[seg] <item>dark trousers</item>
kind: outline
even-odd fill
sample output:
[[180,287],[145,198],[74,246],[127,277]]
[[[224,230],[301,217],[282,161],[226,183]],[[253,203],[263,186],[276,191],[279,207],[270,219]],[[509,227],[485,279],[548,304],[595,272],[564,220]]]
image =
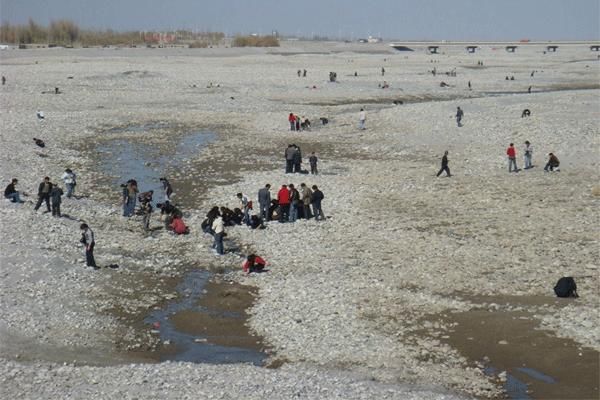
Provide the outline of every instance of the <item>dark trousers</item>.
[[441,173],[445,171],[447,176],[451,176],[450,171],[448,167],[449,166],[442,166],[440,170],[437,174],[438,178],[441,174]]
[[293,166],[293,172],[296,173],[300,173],[301,171],[301,163],[294,163]]
[[278,207],[280,207],[279,220],[280,223],[287,222],[287,221],[289,218],[289,214],[290,204],[283,204]]
[[286,158],[286,173],[292,173],[293,171],[293,164],[294,166],[293,160],[287,160]]
[[56,203],[52,203],[52,215],[55,216],[61,217],[60,204],[61,203],[54,204]]
[[267,204],[259,203],[260,213],[261,218],[266,221],[268,221],[270,220],[270,216],[269,209],[270,204]]
[[315,175],[318,174],[317,164],[311,164],[311,169],[310,173]]
[[44,202],[45,201],[47,207],[47,211],[49,212],[51,211],[50,202],[50,195],[48,194],[43,194],[39,196],[38,199],[37,203],[34,209],[35,210],[37,211],[40,207],[43,201]]
[[95,260],[93,255],[93,251],[95,244],[96,243],[91,243],[90,245],[86,247],[86,265],[92,267],[96,267],[96,265]]
[[213,247],[215,248],[218,254],[223,255],[224,253],[224,249],[223,242],[224,232],[220,232],[222,233],[216,233],[213,235],[214,239]]
[[303,207],[303,217],[304,219],[308,219],[312,217],[310,209],[310,205],[304,204]]

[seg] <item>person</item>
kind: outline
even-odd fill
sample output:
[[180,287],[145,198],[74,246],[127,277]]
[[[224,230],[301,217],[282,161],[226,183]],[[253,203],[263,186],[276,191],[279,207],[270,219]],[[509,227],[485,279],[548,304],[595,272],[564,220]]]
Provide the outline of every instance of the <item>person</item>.
[[385,69],[383,66],[381,69],[381,75],[384,76],[385,74]]
[[525,141],[524,156],[524,169],[528,169],[532,168],[532,159],[533,149],[529,141]]
[[262,272],[266,265],[266,261],[260,257],[254,254],[247,255],[246,261],[242,264],[243,272],[248,274],[254,272]]
[[301,200],[303,207],[303,217],[304,219],[308,219],[312,217],[310,210],[310,206],[312,197],[312,192],[310,188],[304,183],[301,183]]
[[263,220],[260,216],[256,215],[252,215],[250,218],[250,220],[249,225],[251,229],[257,229],[257,228],[261,229],[265,229],[267,227],[263,225]]
[[291,131],[295,131],[296,124],[295,123],[295,117],[293,113],[290,113],[288,117],[288,120],[290,124],[290,129]]
[[289,144],[284,153],[284,154],[286,161],[286,173],[292,173],[293,171],[294,160],[296,149],[293,144]]
[[529,95],[532,91],[532,86],[529,86],[528,89],[528,90]]
[[224,234],[225,236],[223,220],[219,213],[212,224],[212,229],[214,233],[213,235],[214,239],[213,247],[216,251],[216,253],[220,255],[224,255],[223,240]]
[[302,71],[300,69],[296,71],[298,72],[297,73],[298,77],[302,77],[301,76]]
[[310,131],[311,129],[311,123],[309,119],[303,116],[301,124],[301,128],[304,130],[306,130]]
[[299,132],[301,129],[300,122],[301,124],[300,117],[297,115],[294,116],[295,120],[295,130]]
[[438,177],[442,174],[441,173],[445,171],[447,177],[450,177],[451,175],[448,165],[448,151],[445,151],[441,161],[441,168],[437,174],[436,176]]
[[298,207],[300,200],[300,195],[297,189],[296,190],[293,184],[288,184],[289,190],[289,202],[290,200],[289,222],[294,222],[297,220],[298,216]]
[[35,138],[33,138],[33,140],[38,147],[44,148],[45,146],[45,142],[43,140]]
[[66,197],[70,199],[73,195],[76,184],[76,176],[70,168],[67,168],[61,177],[61,178],[65,184],[67,191]]
[[61,217],[60,205],[61,203],[61,197],[64,193],[62,189],[59,187],[55,185],[52,189],[50,193],[52,207],[52,216],[59,217]]
[[279,214],[279,222],[281,223],[285,222],[289,218],[290,200],[290,194],[288,188],[283,184],[281,188],[278,192],[278,202],[280,211]]
[[318,163],[318,159],[314,152],[312,152],[310,157],[309,158],[309,162],[311,170],[311,174],[317,175],[318,173],[318,169],[317,165]]
[[472,88],[471,81],[468,81],[468,89],[471,90],[472,90]]
[[313,208],[313,214],[316,220],[322,219],[326,218],[323,212],[321,207],[321,203],[324,198],[324,194],[320,191],[316,185],[312,185],[312,194],[311,201]]
[[11,200],[11,202],[16,203],[22,203],[19,192],[17,191],[15,187],[18,183],[18,179],[14,178],[10,182],[5,189],[4,193],[4,197]]
[[123,200],[123,217],[131,217],[134,213],[135,209],[138,190],[136,181],[132,179],[128,181],[125,185],[121,185],[123,188],[122,194]]
[[457,107],[456,118],[458,128],[462,126],[461,122],[464,115],[464,114],[463,110],[459,107]]
[[293,155],[293,172],[296,173],[301,173],[302,155],[300,147],[295,144],[293,144],[295,151]]
[[237,193],[237,197],[240,201],[240,208],[243,212],[242,224],[243,223],[244,223],[249,226],[249,220],[250,216],[249,213],[251,208],[250,207],[250,203],[248,200],[247,196],[243,195],[243,193]]
[[360,130],[364,130],[366,129],[365,125],[366,119],[366,113],[363,108],[360,109],[359,118],[359,128]]
[[164,177],[163,177],[158,180],[162,183],[164,194],[165,202],[170,202],[170,198],[173,192],[172,186],[171,185],[169,181]]
[[82,237],[81,241],[86,247],[86,265],[95,269],[98,269],[97,265],[96,265],[94,257],[93,252],[95,245],[95,241],[94,234],[87,224],[84,223],[80,225],[80,229],[82,232]]
[[41,204],[45,201],[47,208],[47,212],[51,212],[50,203],[50,194],[52,190],[53,185],[50,181],[50,177],[45,177],[43,182],[39,184],[38,191],[38,199],[37,203],[34,208],[35,212],[40,208]]
[[189,234],[189,229],[185,224],[181,216],[182,215],[177,214],[175,215],[174,215],[172,220],[170,224],[170,229],[174,234],[178,235],[185,234]]
[[1,79],[2,81],[2,85],[5,85],[6,81],[6,77],[4,76],[3,75]]
[[214,235],[214,231],[212,229],[212,224],[219,214],[219,206],[215,206],[211,208],[211,209],[206,215],[206,219],[201,223],[201,227],[204,232],[209,234]]
[[261,188],[258,192],[258,201],[260,210],[259,211],[261,218],[268,222],[270,219],[269,206],[270,208],[271,200],[270,189],[271,185],[267,183],[264,188]]
[[149,231],[149,226],[153,209],[152,204],[151,206],[152,197],[145,196],[141,198],[141,204],[140,208],[142,212],[143,218],[143,226],[145,232]]
[[506,153],[508,157],[509,167],[509,172],[513,172],[513,166],[514,168],[514,172],[518,172],[518,169],[516,161],[516,150],[513,143],[510,143],[508,148],[507,149]]
[[548,153],[549,158],[548,161],[544,168],[544,171],[548,172],[548,171],[552,172],[556,168],[560,167],[560,162],[558,158],[552,153]]
[[157,203],[156,207],[161,210],[160,219],[164,222],[165,230],[171,230],[170,226],[175,216],[183,216],[180,210],[174,206],[169,202],[164,203]]
[[303,69],[303,75],[301,76],[306,77],[307,75],[307,70],[305,69]]

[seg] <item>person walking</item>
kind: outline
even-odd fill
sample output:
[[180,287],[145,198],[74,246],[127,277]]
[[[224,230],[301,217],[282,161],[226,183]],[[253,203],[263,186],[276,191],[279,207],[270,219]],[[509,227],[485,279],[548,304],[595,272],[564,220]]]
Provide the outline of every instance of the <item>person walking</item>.
[[14,203],[20,203],[24,202],[20,199],[20,195],[19,193],[16,189],[15,187],[18,183],[18,179],[14,178],[10,182],[5,189],[4,193],[4,197],[10,200]]
[[278,202],[280,211],[279,212],[279,222],[284,223],[289,218],[290,200],[290,194],[288,188],[283,184],[281,188],[278,192]]
[[311,174],[316,175],[318,174],[318,169],[317,165],[318,163],[318,159],[314,152],[312,152],[310,157],[309,158],[309,162],[311,170]]
[[264,221],[270,221],[270,215],[269,208],[271,204],[271,200],[270,189],[271,185],[267,183],[264,188],[261,188],[258,192],[258,201],[260,210],[259,213],[261,217]]
[[86,253],[86,265],[95,269],[98,269],[94,257],[93,253],[95,245],[95,241],[94,234],[87,224],[84,223],[80,225],[80,229],[82,232],[82,237],[81,242],[85,245]]
[[532,162],[533,147],[531,145],[529,141],[525,141],[524,156],[524,169],[529,169],[533,167]]
[[442,174],[441,173],[445,171],[446,172],[446,176],[448,177],[452,176],[449,169],[448,164],[448,151],[445,151],[441,161],[441,168],[437,174],[436,176],[438,177]]
[[50,177],[45,177],[43,182],[39,184],[38,191],[38,200],[34,209],[36,212],[40,208],[41,204],[45,201],[47,208],[47,212],[51,212],[50,203],[50,194],[52,190],[53,185],[50,181]]
[[548,155],[549,157],[548,161],[544,168],[545,173],[546,172],[553,172],[556,167],[557,170],[560,165],[560,161],[559,160],[553,153],[549,153]]
[[61,203],[61,197],[64,193],[62,189],[59,187],[55,185],[52,189],[50,193],[52,208],[52,216],[57,217],[61,217],[60,205]]
[[301,201],[303,206],[303,218],[308,219],[312,217],[310,209],[310,207],[312,196],[312,192],[310,188],[304,183],[301,183],[301,189],[300,193],[301,197]]
[[360,109],[359,118],[359,128],[360,130],[364,130],[366,129],[365,125],[366,121],[366,113],[363,108]]
[[459,107],[457,107],[456,117],[457,125],[458,127],[462,127],[462,123],[461,122],[464,115],[464,114],[463,110]]
[[295,131],[296,125],[295,115],[292,113],[290,113],[288,117],[288,120],[290,124],[290,129],[291,131]]
[[73,196],[75,187],[76,185],[76,176],[70,168],[67,168],[63,174],[61,178],[63,181],[65,185],[67,191],[66,196],[67,198],[71,198]]
[[298,214],[298,208],[300,200],[300,195],[297,189],[296,190],[293,184],[288,184],[289,190],[289,197],[290,205],[289,218],[289,222],[294,222],[297,220]]
[[214,239],[213,247],[216,251],[216,253],[220,255],[224,255],[223,239],[225,235],[224,226],[223,220],[221,215],[219,214],[215,219],[212,224],[213,235]]
[[294,160],[296,149],[293,145],[289,144],[284,153],[284,154],[286,161],[286,168],[285,172],[287,173],[291,173],[293,172]]
[[320,191],[316,185],[312,185],[312,194],[311,201],[313,208],[313,214],[316,220],[323,220],[326,218],[322,210],[321,203],[324,198],[324,194]]
[[133,180],[128,181],[126,185],[122,185],[123,187],[122,195],[123,197],[123,217],[130,217],[134,215],[137,198],[138,191],[137,182]]
[[508,148],[507,149],[506,153],[508,157],[508,164],[509,172],[518,172],[518,169],[516,161],[516,150],[513,143],[510,143]]

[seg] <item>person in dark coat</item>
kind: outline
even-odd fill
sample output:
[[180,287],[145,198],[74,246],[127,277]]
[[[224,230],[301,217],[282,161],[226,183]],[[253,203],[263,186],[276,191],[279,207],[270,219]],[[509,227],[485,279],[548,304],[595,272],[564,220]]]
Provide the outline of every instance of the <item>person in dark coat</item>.
[[548,172],[549,171],[553,172],[555,168],[556,169],[560,166],[560,162],[558,158],[552,153],[548,153],[549,158],[548,161],[544,168],[544,171]]
[[87,224],[84,223],[80,225],[80,229],[82,232],[82,236],[81,241],[86,247],[86,265],[95,269],[98,269],[97,265],[96,265],[93,253],[95,242],[94,234]]
[[296,145],[294,143],[295,152],[293,158],[293,172],[296,173],[301,173],[302,156],[300,148]]
[[47,208],[47,212],[51,212],[50,201],[50,194],[54,185],[50,181],[50,177],[45,177],[43,182],[39,184],[38,191],[38,200],[34,209],[36,212],[40,208],[41,204],[45,201]]
[[258,191],[259,213],[262,219],[266,221],[270,221],[269,208],[271,204],[270,184],[266,184],[264,188],[262,188]]
[[437,174],[436,176],[440,176],[442,172],[446,171],[446,176],[450,177],[451,176],[450,171],[448,165],[448,151],[445,151],[445,152],[442,158],[441,164],[441,168]]
[[320,191],[316,185],[312,185],[312,194],[311,201],[313,208],[313,214],[316,220],[322,219],[323,220],[326,218],[323,212],[321,207],[321,203],[324,198],[324,194]]
[[51,191],[50,193],[52,208],[52,216],[59,217],[61,217],[60,205],[61,203],[61,197],[64,193],[62,189],[58,186],[54,186]]
[[6,186],[4,193],[4,197],[10,200],[14,203],[20,203],[24,202],[20,199],[20,193],[16,190],[15,185],[19,184],[18,183],[18,179],[14,178],[10,181],[12,182]]

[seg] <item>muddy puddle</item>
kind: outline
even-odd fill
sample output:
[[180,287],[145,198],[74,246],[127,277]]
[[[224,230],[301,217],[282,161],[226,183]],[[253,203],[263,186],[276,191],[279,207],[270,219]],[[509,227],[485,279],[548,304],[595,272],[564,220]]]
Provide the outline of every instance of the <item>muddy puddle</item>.
[[[137,139],[127,138],[118,138],[99,144],[95,150],[100,156],[100,166],[103,173],[111,178],[111,185],[117,187],[131,179],[136,179],[141,192],[154,191],[153,204],[164,201],[162,186],[158,178],[164,177],[168,178],[170,173],[180,169],[189,160],[193,158],[209,143],[214,140],[216,136],[213,132],[203,131],[186,133],[177,138],[167,146],[155,144],[146,141],[142,138]],[[153,130],[169,128],[163,124],[146,124],[142,125],[112,128],[109,132],[114,133],[142,133]]]
[[154,356],[159,361],[180,361],[200,363],[250,363],[261,366],[268,356],[264,353],[261,338],[253,336],[246,325],[248,317],[246,310],[253,305],[256,292],[253,288],[215,279],[213,274],[204,270],[195,270],[186,274],[181,282],[176,288],[178,294],[177,298],[153,310],[143,321],[153,334],[160,336],[162,346]]
[[494,378],[505,377],[498,380],[509,399],[599,399],[599,352],[582,346],[572,340],[558,338],[550,332],[539,329],[540,324],[531,311],[539,307],[554,306],[558,313],[561,307],[575,300],[540,296],[496,296],[492,297],[478,296],[469,299],[482,305],[466,312],[446,314],[442,320],[455,324],[446,334],[443,340],[472,362],[477,362],[484,366],[484,372]]

